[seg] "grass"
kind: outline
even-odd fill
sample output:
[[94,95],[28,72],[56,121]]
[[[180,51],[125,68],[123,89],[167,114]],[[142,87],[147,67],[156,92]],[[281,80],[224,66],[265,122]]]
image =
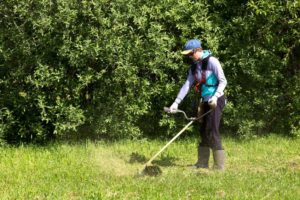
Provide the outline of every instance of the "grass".
[[195,163],[196,157],[196,139],[177,140],[159,157],[154,161],[163,171],[162,175],[155,177],[136,177],[137,173],[143,169],[143,164],[151,157],[164,145],[167,141],[132,141],[126,140],[113,143],[95,142],[88,141],[83,144],[74,144],[58,143],[44,147],[31,146],[11,147],[0,147],[0,199],[124,199],[251,199],[300,199],[300,139],[291,139],[273,135],[242,142],[229,138],[224,138],[223,143],[226,148],[227,162],[226,171],[222,173],[211,170],[192,170],[187,165]]

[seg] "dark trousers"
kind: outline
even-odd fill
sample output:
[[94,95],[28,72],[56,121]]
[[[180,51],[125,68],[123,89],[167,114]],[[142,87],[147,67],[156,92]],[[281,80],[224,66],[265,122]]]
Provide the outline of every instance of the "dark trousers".
[[[209,147],[213,149],[214,150],[223,150],[221,139],[219,131],[219,127],[223,108],[224,108],[225,104],[225,99],[224,95],[220,97],[219,97],[217,101],[217,105],[215,109],[210,113],[208,115],[204,116],[202,124],[200,126],[200,139],[199,146],[202,147]],[[205,113],[210,110],[210,108],[207,102],[204,102],[204,105],[201,107],[205,110],[203,112]]]

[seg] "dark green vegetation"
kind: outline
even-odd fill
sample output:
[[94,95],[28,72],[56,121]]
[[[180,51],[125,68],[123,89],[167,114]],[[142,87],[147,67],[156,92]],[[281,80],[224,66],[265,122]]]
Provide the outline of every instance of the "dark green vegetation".
[[[280,132],[289,135],[299,135],[300,125],[300,78],[299,74],[300,64],[300,1],[257,0],[240,0],[191,1],[185,0],[149,1],[67,0],[61,1],[51,0],[29,1],[2,0],[0,6],[0,133],[3,142],[39,142],[46,141],[57,136],[69,135],[71,131],[82,128],[81,132],[101,137],[138,137],[152,134],[156,136],[173,133],[182,125],[183,121],[162,116],[162,108],[171,104],[186,76],[188,65],[179,53],[187,39],[196,37],[202,40],[204,48],[212,50],[213,54],[221,60],[228,80],[227,95],[229,102],[224,115],[223,127],[231,133],[241,137],[248,137],[254,134]],[[189,110],[194,95],[190,94],[181,106],[183,110]]]
[[42,148],[29,145],[22,147],[0,147],[0,186],[1,200],[20,199],[28,199],[49,200],[58,199],[62,200],[79,199],[131,199],[164,200],[183,199],[196,200],[205,199],[209,200],[214,199],[265,199],[272,200],[277,199],[298,200],[300,196],[300,173],[299,138],[293,140],[283,137],[273,135],[269,137],[263,137],[244,142],[236,141],[229,138],[224,138],[224,144],[226,148],[227,162],[227,170],[221,173],[210,170],[191,170],[186,166],[194,163],[196,159],[196,140],[192,139],[178,141],[173,144],[159,157],[152,162],[161,168],[162,174],[154,177],[150,176],[139,177],[135,176],[148,159],[166,143],[161,141],[134,141],[130,140],[108,144],[103,142],[99,143],[88,142],[83,144],[72,145],[68,144],[57,144],[46,146]]

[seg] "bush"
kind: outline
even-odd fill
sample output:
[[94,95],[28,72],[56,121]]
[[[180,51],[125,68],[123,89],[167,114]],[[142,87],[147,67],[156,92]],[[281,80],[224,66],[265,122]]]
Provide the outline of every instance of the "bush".
[[[294,126],[299,128],[299,112],[300,106],[299,94],[299,58],[300,24],[298,19],[300,4],[295,1],[286,2],[270,0],[248,1],[240,0],[242,1],[216,1],[211,11],[214,12],[215,20],[220,24],[224,24],[224,19],[226,22],[220,36],[222,41],[220,47],[220,56],[222,61],[224,61],[225,70],[229,83],[227,89],[227,94],[233,106],[226,108],[225,124],[233,131],[243,135],[244,131],[241,132],[245,124],[251,125],[253,130],[252,134],[274,132],[282,132],[288,135]],[[233,8],[232,14],[227,12]]]
[[[120,0],[112,1],[103,0],[95,1],[82,0],[46,1],[11,1],[3,0],[0,6],[0,74],[1,137],[10,142],[31,141],[42,142],[59,135],[65,135],[83,125],[90,126],[94,135],[109,137],[129,137],[134,138],[147,135],[159,136],[163,133],[171,134],[186,122],[180,118],[171,118],[162,114],[162,108],[171,104],[185,79],[188,66],[179,53],[188,38],[201,38],[205,49],[210,49],[216,57],[220,58],[229,82],[226,93],[231,104],[225,109],[224,126],[239,135],[248,135],[253,132],[262,132],[278,130],[284,130],[288,133],[299,129],[299,66],[299,3],[262,0],[256,2],[243,0],[235,1],[192,2],[184,0],[178,1],[124,1]],[[191,107],[195,95],[189,94],[180,108],[194,114]],[[286,117],[282,119],[282,113],[286,113]]]
[[62,54],[62,50],[66,50],[68,43],[66,42],[71,40],[62,29],[69,22],[63,17],[67,14],[67,18],[71,18],[72,13],[66,13],[64,5],[59,5],[50,1],[27,2],[11,1],[3,1],[0,8],[1,18],[1,30],[0,34],[1,44],[1,80],[0,84],[1,92],[1,107],[9,114],[10,118],[5,117],[5,128],[2,133],[3,138],[10,142],[31,141],[42,142],[63,133],[67,130],[74,129],[85,121],[84,111],[81,105],[81,88],[87,84],[88,80],[83,80],[78,76],[84,76],[89,69],[85,66],[73,64],[72,60]]

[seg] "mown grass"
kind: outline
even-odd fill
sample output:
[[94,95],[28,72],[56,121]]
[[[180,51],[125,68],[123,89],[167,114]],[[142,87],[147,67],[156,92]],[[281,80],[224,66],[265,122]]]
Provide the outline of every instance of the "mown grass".
[[154,161],[163,171],[162,175],[155,177],[137,177],[136,174],[143,169],[143,164],[151,157],[164,145],[167,141],[131,141],[127,140],[111,143],[86,141],[86,143],[76,144],[57,143],[46,147],[29,146],[13,147],[0,147],[0,199],[198,199],[300,199],[300,139],[291,139],[278,136],[270,136],[242,142],[226,137],[223,142],[226,149],[227,161],[226,172],[218,172],[211,170],[194,170],[186,166],[194,163],[196,159],[196,139],[176,140],[159,158]]

